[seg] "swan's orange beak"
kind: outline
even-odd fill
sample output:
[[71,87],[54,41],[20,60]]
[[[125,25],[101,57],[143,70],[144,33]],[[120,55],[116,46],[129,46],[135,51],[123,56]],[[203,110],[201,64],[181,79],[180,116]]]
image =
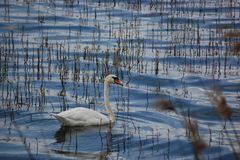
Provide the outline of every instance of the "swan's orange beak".
[[121,82],[119,79],[115,79],[114,82],[116,84],[123,86],[122,80]]

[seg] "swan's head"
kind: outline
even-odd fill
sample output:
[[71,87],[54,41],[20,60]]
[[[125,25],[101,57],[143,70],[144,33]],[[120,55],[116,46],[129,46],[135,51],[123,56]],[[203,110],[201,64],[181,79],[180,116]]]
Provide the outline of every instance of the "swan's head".
[[105,82],[111,83],[123,86],[122,82],[121,82],[117,76],[115,75],[109,74],[111,75],[106,76],[105,78]]

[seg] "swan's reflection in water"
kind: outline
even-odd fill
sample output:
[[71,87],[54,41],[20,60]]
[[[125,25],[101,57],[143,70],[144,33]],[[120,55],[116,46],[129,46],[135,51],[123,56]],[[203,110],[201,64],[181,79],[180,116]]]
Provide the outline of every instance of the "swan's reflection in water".
[[61,126],[61,128],[55,133],[54,137],[56,141],[54,144],[53,152],[69,157],[73,157],[72,156],[83,159],[104,159],[109,155],[111,154],[112,148],[112,129],[110,125],[105,125],[104,126],[100,126],[78,127],[71,127]]
[[73,134],[80,134],[80,135],[92,133],[96,133],[100,134],[105,132],[106,133],[111,132],[111,126],[109,125],[104,125],[102,126],[91,126],[83,127],[85,126],[79,127],[75,127],[61,126],[60,128],[55,134],[56,143],[60,143],[64,142],[69,138],[71,138]]

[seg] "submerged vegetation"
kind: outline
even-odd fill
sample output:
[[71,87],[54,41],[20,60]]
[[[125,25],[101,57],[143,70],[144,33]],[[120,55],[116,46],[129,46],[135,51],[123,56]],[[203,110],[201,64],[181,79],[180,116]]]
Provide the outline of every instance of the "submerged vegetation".
[[[13,157],[37,159],[53,158],[120,159],[173,159],[177,158],[198,159],[209,159],[220,158],[239,159],[239,139],[240,77],[240,3],[236,0],[227,1],[203,0],[191,1],[179,0],[125,0],[121,1],[97,0],[84,1],[76,0],[5,0],[0,2],[0,98],[0,145],[0,158]],[[109,74],[117,74],[126,84],[121,88],[112,87],[111,97],[114,110],[117,116],[117,122],[112,126],[106,126],[86,128],[79,127],[75,128],[61,127],[48,113],[56,113],[80,106],[103,111],[103,83],[104,77]]]

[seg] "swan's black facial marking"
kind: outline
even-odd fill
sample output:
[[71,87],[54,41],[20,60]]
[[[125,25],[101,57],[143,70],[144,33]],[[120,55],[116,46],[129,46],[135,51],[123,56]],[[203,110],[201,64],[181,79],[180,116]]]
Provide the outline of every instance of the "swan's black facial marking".
[[116,76],[112,76],[112,78],[115,80],[113,81],[118,80],[120,79]]

